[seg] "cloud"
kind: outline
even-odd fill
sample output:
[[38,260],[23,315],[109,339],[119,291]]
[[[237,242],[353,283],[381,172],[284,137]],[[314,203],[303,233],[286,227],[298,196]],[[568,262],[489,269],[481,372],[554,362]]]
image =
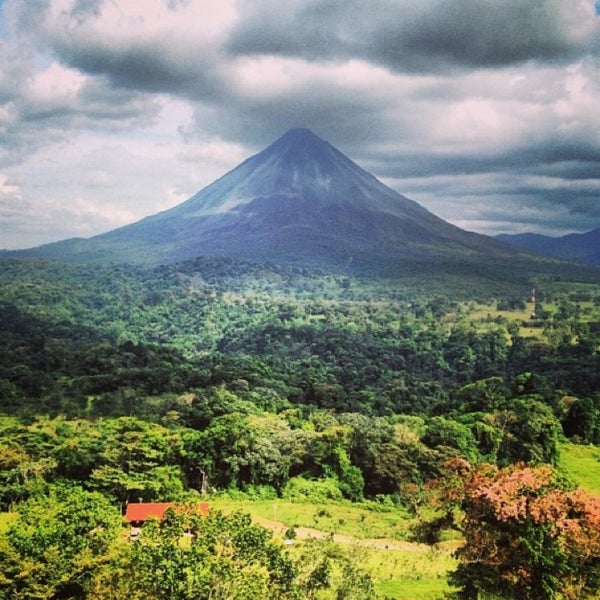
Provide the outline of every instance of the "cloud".
[[45,8],[41,11],[33,4],[22,8],[21,19],[31,18],[35,12],[35,35],[64,63],[87,74],[104,77],[112,86],[150,92],[165,92],[187,96],[197,99],[215,99],[221,92],[219,67],[221,63],[219,48],[225,29],[233,18],[233,1],[225,0],[218,3],[204,2],[164,2],[160,0],[146,0],[143,4],[120,1],[95,0],[55,2],[44,3]]
[[5,174],[0,174],[0,199],[6,206],[10,201],[17,200],[22,200],[22,192],[20,187],[9,182],[8,178]]
[[411,0],[400,3],[389,0],[372,0],[367,10],[364,3],[357,0],[311,1],[295,0],[286,4],[286,10],[282,11],[276,0],[244,2],[243,15],[230,40],[230,50],[235,53],[268,55],[301,56],[309,60],[343,60],[360,56],[397,71],[440,73],[449,68],[496,67],[518,64],[533,60],[542,62],[574,59],[598,44],[598,29],[593,20],[594,10],[586,0],[577,0],[567,3],[561,0],[494,0]]

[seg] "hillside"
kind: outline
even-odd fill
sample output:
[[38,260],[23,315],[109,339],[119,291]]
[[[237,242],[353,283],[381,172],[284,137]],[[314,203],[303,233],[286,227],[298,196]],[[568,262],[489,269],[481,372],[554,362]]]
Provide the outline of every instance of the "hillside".
[[575,233],[559,237],[552,237],[538,234],[528,233],[512,235],[508,234],[502,234],[495,237],[501,241],[516,247],[542,255],[594,265],[600,265],[600,228],[584,233],[579,234]]

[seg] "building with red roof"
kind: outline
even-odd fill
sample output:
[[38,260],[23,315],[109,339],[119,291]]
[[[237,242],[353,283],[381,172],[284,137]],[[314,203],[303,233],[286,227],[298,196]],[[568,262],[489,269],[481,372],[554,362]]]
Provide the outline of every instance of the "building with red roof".
[[191,509],[182,505],[171,502],[147,503],[143,501],[138,503],[128,503],[126,511],[125,518],[133,527],[141,527],[149,518],[154,518],[162,520],[167,509],[172,508],[178,512],[195,513],[205,517],[208,513],[209,509],[208,503],[200,503],[195,507]]

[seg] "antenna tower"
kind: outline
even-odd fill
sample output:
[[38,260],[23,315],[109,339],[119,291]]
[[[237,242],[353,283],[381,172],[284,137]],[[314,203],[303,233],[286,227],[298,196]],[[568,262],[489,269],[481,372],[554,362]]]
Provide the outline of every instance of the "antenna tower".
[[532,308],[531,318],[536,318],[536,291],[535,287],[533,287],[531,296]]

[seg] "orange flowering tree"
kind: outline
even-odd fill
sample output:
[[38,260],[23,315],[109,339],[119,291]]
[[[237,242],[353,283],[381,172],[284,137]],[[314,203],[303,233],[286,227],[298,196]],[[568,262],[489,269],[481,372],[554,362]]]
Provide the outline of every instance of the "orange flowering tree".
[[592,597],[600,588],[600,499],[580,489],[575,489],[550,466],[531,467],[522,465],[513,465],[503,469],[486,463],[474,468],[461,458],[447,464],[452,474],[444,485],[443,496],[446,502],[456,502],[463,511],[462,526],[465,542],[457,552],[459,565],[449,578],[458,589],[456,597],[465,600],[477,600],[483,593],[506,599],[533,600],[580,599]]

